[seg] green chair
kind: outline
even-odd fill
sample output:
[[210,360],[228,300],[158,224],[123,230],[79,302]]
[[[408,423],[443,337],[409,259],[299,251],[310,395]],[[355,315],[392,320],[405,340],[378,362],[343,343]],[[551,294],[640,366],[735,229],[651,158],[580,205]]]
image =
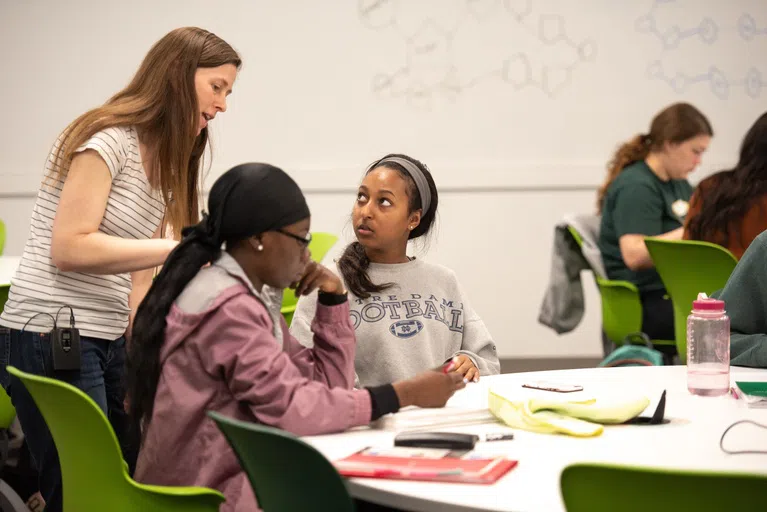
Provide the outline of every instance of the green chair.
[[[337,241],[338,237],[328,233],[319,232],[317,233],[312,233],[312,240],[309,245],[311,256],[314,261],[321,262],[324,257]],[[283,300],[281,308],[281,312],[288,326],[290,326],[297,304],[298,300],[293,290],[287,288],[283,295]]]
[[10,284],[0,284],[0,311],[1,313],[4,307],[4,306],[7,301],[9,293],[10,288]]
[[683,471],[602,464],[578,463],[565,468],[560,479],[562,497],[567,512],[637,512],[651,510],[655,512],[676,512],[687,510],[698,512],[732,511],[745,512],[762,512],[767,506],[767,475],[716,472]]
[[58,451],[62,473],[63,497],[63,509],[67,511],[83,511],[108,510],[112,512],[165,512],[178,511],[217,512],[225,497],[215,490],[195,487],[165,487],[140,484],[131,479],[123,460],[117,439],[106,417],[93,400],[80,390],[62,381],[25,373],[9,365],[7,371],[21,381],[30,393],[48,425]]
[[[9,432],[15,418],[15,409],[11,401],[4,388],[0,387],[0,446],[1,444],[0,453],[7,456],[10,441]],[[24,502],[12,488],[4,481],[0,478],[0,511],[17,512],[27,512],[29,510]],[[9,285],[0,286],[0,312],[2,311],[8,295]],[[0,220],[0,254],[2,251],[2,245],[4,237],[4,226]],[[4,466],[6,462],[5,458],[0,457],[0,468]]]
[[342,478],[330,461],[309,444],[282,430],[254,423],[239,421],[209,410],[208,415],[214,420],[227,439],[238,458],[243,469],[247,474],[259,505],[264,512],[299,512],[311,510],[341,512],[353,512],[355,507]]
[[0,387],[0,429],[6,430],[9,429],[15,418],[15,410],[11,402],[10,398],[2,387]]
[[[15,417],[15,410],[8,395],[2,387],[0,387],[0,443],[2,447],[0,451],[4,457],[0,457],[0,469],[6,464],[10,441],[9,432]],[[0,511],[6,512],[30,512],[24,501],[9,484],[0,478]]]
[[[0,286],[0,312],[1,312],[8,297],[10,287],[10,283],[2,283]],[[0,219],[0,255],[3,254],[6,237],[6,230],[4,222]]]
[[0,255],[4,254],[3,253],[6,237],[6,230],[4,222],[0,219]]
[[[600,277],[592,270],[601,297],[602,315],[602,326],[607,338],[620,347],[629,336],[641,332],[642,320],[642,306],[638,289],[633,283],[627,281],[611,280]],[[581,249],[583,245],[583,238],[574,227],[568,225],[568,231]],[[652,340],[653,345],[674,345],[674,340]]]
[[674,312],[675,340],[680,359],[686,362],[686,321],[692,307],[692,302],[696,299],[699,292],[710,294],[724,287],[738,260],[725,248],[715,244],[699,241],[674,241],[646,238],[645,243],[658,273],[671,299]]

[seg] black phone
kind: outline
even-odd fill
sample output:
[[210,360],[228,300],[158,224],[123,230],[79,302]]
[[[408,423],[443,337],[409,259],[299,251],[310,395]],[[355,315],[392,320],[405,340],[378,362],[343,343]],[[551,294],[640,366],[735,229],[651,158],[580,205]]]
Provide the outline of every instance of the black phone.
[[479,439],[479,436],[471,434],[447,432],[401,432],[394,437],[394,446],[429,448],[438,448],[454,450],[472,450]]

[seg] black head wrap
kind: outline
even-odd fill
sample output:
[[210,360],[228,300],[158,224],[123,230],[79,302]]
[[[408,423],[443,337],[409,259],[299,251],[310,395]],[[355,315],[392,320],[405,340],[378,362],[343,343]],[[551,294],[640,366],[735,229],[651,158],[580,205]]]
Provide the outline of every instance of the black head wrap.
[[239,165],[229,170],[217,179],[210,191],[208,205],[210,213],[204,213],[201,222],[182,231],[185,240],[199,242],[217,251],[225,241],[238,240],[293,224],[310,216],[310,212],[303,194],[293,179],[279,168],[264,163],[249,163]]

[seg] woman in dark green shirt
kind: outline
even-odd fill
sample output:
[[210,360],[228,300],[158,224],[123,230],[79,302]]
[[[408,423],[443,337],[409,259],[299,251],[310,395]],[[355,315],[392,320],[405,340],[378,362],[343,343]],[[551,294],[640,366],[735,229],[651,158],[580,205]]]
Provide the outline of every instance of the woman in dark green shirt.
[[598,209],[602,216],[599,240],[599,246],[609,279],[630,281],[638,287],[643,307],[642,331],[652,339],[674,340],[673,308],[659,276],[655,270],[644,240],[648,236],[671,240],[681,240],[692,188],[686,178],[696,168],[709,144],[713,133],[710,123],[699,110],[687,103],[676,103],[659,112],[652,121],[649,133],[639,135],[621,145],[608,165],[608,176],[598,195]]

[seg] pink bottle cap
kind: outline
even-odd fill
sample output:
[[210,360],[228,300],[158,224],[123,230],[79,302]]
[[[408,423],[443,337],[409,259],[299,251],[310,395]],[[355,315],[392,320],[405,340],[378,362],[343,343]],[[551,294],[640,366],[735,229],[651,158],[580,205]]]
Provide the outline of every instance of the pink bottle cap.
[[724,311],[725,305],[724,301],[716,299],[710,298],[706,298],[693,301],[693,309],[703,311]]

